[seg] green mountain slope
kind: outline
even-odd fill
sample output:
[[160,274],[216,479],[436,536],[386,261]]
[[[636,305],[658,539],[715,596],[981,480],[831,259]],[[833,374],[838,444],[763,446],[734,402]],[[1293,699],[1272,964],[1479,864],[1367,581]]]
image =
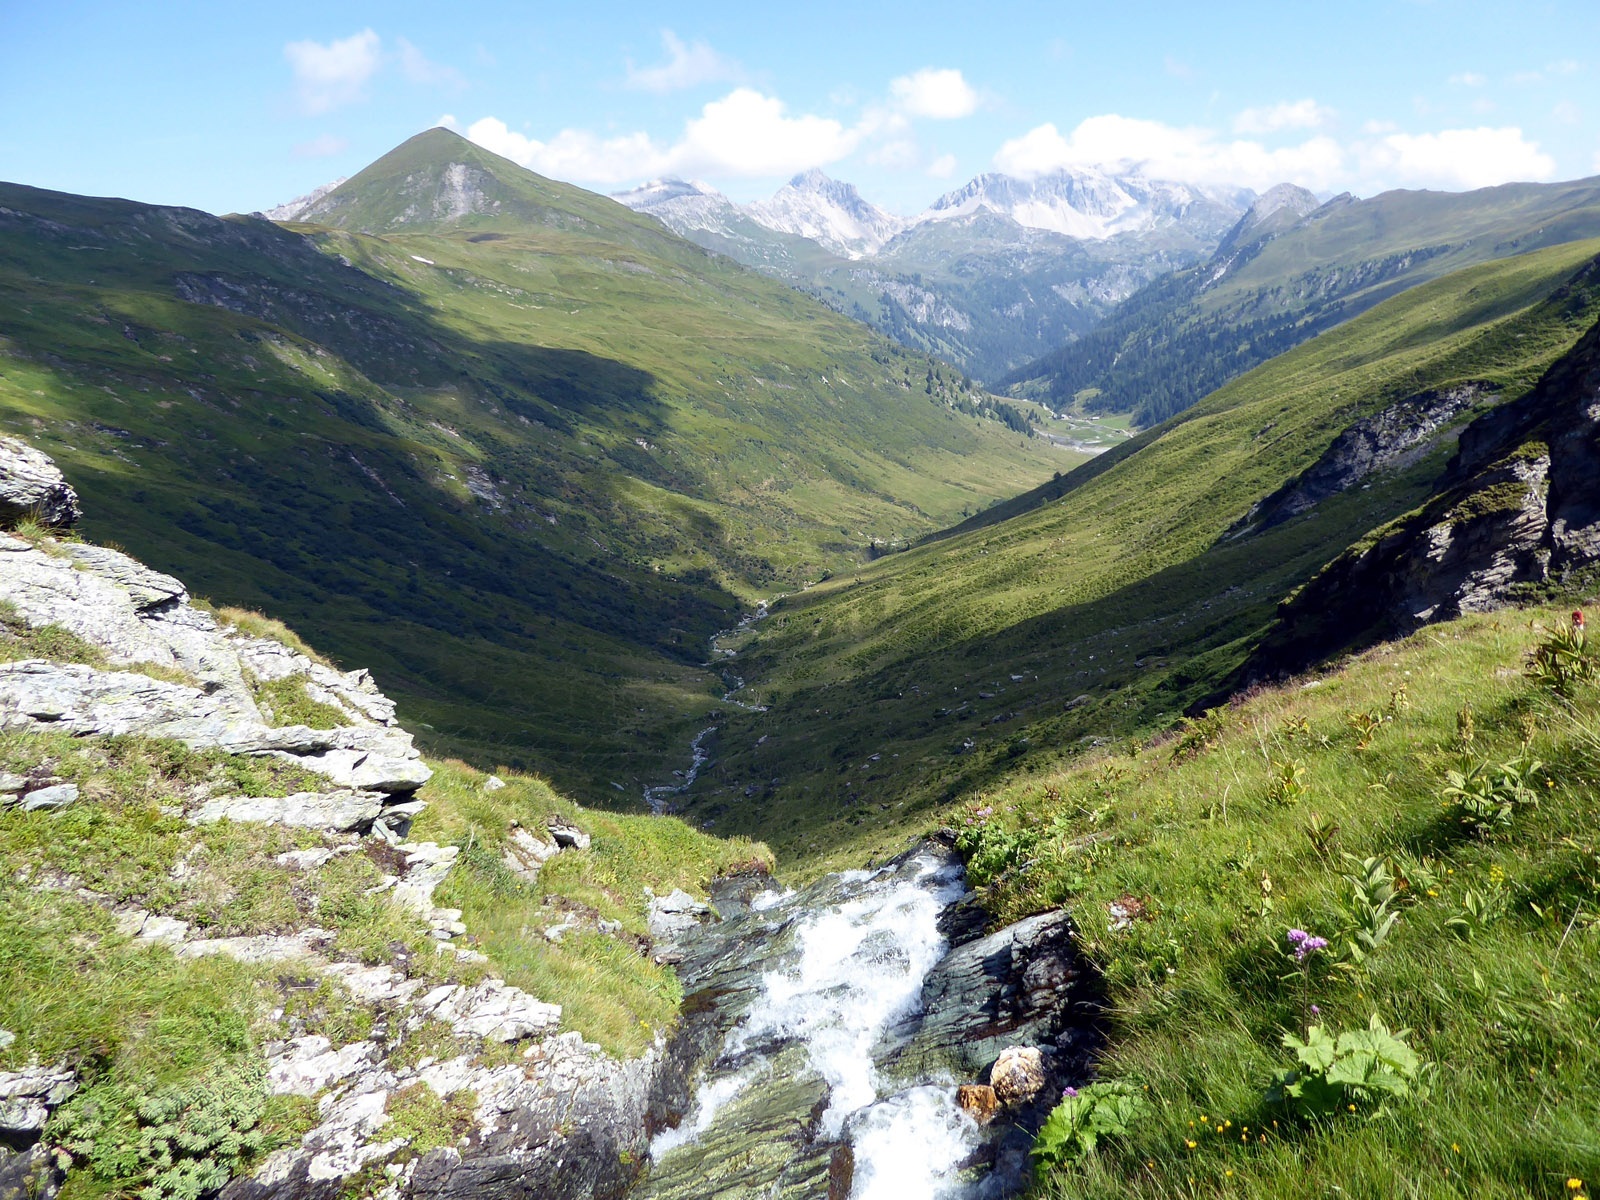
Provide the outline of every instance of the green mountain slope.
[[284,229],[266,222],[0,186],[0,424],[34,439],[63,465],[89,503],[91,536],[110,536],[218,600],[282,612],[338,658],[369,664],[438,748],[546,770],[582,796],[620,801],[667,769],[660,756],[714,704],[722,686],[702,667],[707,638],[751,598],[857,562],[871,543],[911,539],[1077,461],[1044,443],[956,411],[964,396],[918,385],[929,365],[787,288],[708,254],[606,199],[535,177],[440,130],[410,141],[328,197],[322,225]]
[[1130,413],[1140,425],[1151,426],[1184,409],[1231,378],[1417,284],[1479,262],[1600,235],[1600,177],[1558,184],[1512,184],[1464,193],[1392,191],[1362,201],[1340,196],[1288,226],[1276,219],[1227,240],[1210,261],[1155,281],[1128,299],[1098,328],[996,382],[1018,394],[1045,398],[1056,407],[1079,406],[1088,411]]
[[[1600,316],[1599,242],[1565,245],[1460,271],[1414,290],[1233,382],[1182,416],[1034,493],[1012,518],[928,544],[778,605],[741,660],[752,698],[771,705],[769,713],[731,715],[689,800],[690,809],[726,830],[758,830],[784,852],[807,852],[823,862],[836,847],[877,845],[931,806],[984,787],[1024,764],[1173,722],[1184,709],[1212,692],[1270,626],[1278,599],[1368,531],[1423,502],[1445,469],[1455,431],[1482,409],[1523,394]],[[1386,463],[1295,516],[1243,538],[1233,536],[1258,503],[1319,461],[1352,423],[1386,416],[1402,428],[1440,396],[1459,396],[1461,403]]]
[[[1600,696],[1592,682],[1558,696],[1524,673],[1530,654],[1569,622],[1560,608],[1472,615],[1373,650],[1308,687],[1273,688],[1251,696],[1182,740],[1097,754],[1067,770],[1029,773],[948,815],[970,860],[969,875],[997,925],[1040,911],[1071,908],[1085,955],[1103,982],[1106,1047],[1095,1065],[1100,1080],[1122,1082],[1145,1101],[1122,1135],[1048,1166],[1035,1194],[1051,1200],[1223,1196],[1268,1200],[1328,1196],[1478,1198],[1589,1196],[1600,1173],[1600,1094],[1592,1085],[1595,1031],[1600,1020],[1600,876],[1593,797],[1600,780]],[[1365,1038],[1374,1017],[1405,1045],[1369,1091],[1336,1068],[1318,1106],[1320,1078],[1284,1039]],[[1282,1075],[1297,1067],[1306,1086],[1284,1095]],[[1296,952],[1291,930],[1319,939]],[[1346,1048],[1340,1067],[1362,1068]]]

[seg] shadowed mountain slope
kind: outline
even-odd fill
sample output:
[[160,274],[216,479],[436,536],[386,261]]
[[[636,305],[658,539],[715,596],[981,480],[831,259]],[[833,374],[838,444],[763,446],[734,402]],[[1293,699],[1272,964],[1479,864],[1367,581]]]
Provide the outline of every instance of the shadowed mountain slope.
[[483,760],[540,766],[591,799],[633,797],[722,690],[703,666],[707,638],[751,598],[858,561],[871,543],[905,541],[1077,461],[1044,443],[952,409],[956,397],[910,385],[929,365],[787,288],[713,256],[603,198],[542,179],[440,130],[411,140],[316,203],[311,223],[293,226],[0,185],[0,424],[35,440],[58,460],[88,500],[91,536],[110,536],[218,600],[285,613],[337,657],[370,664],[425,739]]

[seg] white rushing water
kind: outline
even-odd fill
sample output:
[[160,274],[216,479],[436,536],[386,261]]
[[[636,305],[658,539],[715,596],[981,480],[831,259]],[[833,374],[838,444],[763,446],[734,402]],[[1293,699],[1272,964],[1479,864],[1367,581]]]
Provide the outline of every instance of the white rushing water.
[[[803,1047],[808,1068],[828,1085],[828,1102],[818,1121],[821,1135],[851,1141],[856,1165],[851,1200],[951,1200],[960,1194],[953,1176],[978,1143],[978,1125],[956,1105],[954,1083],[948,1080],[901,1088],[881,1080],[871,1053],[889,1026],[920,1009],[923,981],[949,948],[936,923],[943,908],[964,894],[965,884],[959,872],[930,858],[914,871],[849,872],[839,877],[841,898],[835,903],[797,917],[793,960],[761,976],[757,998],[726,1039],[721,1061],[747,1060],[736,1073],[704,1081],[693,1109],[680,1128],[658,1136],[651,1150],[656,1158],[713,1128],[722,1110],[765,1073],[763,1051],[797,1043]],[[780,917],[795,896],[770,893],[757,900],[761,910]]]

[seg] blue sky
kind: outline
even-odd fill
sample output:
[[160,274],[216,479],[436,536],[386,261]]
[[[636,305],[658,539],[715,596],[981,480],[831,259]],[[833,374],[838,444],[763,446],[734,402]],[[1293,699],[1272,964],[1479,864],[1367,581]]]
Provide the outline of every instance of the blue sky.
[[229,212],[267,207],[358,169],[409,136],[442,120],[541,173],[609,192],[663,173],[703,179],[742,201],[769,194],[793,172],[817,165],[886,207],[909,214],[983,170],[1035,174],[1075,162],[1139,163],[1151,175],[1264,187],[1285,178],[1325,192],[1415,185],[1456,189],[1518,179],[1565,179],[1600,173],[1600,5],[1593,0],[1536,0],[1516,6],[1472,0],[1342,0],[1341,4],[1041,3],[792,4],[484,3],[89,3],[0,0],[0,180]]

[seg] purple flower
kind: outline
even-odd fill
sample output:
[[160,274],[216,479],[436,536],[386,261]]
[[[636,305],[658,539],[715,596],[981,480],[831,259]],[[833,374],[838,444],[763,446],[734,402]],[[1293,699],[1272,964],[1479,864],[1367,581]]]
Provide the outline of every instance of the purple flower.
[[1063,1100],[1076,1097],[1079,1094],[1076,1088],[1070,1086],[1063,1088],[1062,1097]]
[[1320,1006],[1313,1004],[1310,1007],[1311,1014],[1316,1015],[1320,1015]]
[[1312,953],[1326,948],[1329,944],[1326,938],[1318,937],[1299,929],[1290,929],[1286,935],[1286,939],[1297,962],[1304,962]]

